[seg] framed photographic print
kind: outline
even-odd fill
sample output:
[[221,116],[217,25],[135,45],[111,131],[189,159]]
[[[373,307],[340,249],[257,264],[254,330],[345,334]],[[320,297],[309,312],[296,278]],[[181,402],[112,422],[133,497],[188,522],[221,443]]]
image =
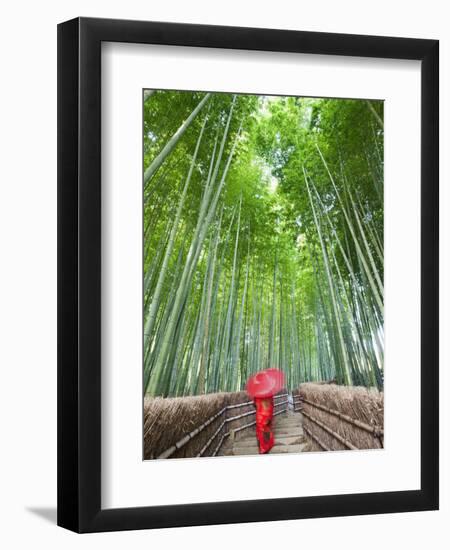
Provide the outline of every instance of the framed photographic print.
[[78,532],[87,532],[426,510],[438,508],[438,41],[428,40],[148,22],[78,18],[58,26],[58,524]]

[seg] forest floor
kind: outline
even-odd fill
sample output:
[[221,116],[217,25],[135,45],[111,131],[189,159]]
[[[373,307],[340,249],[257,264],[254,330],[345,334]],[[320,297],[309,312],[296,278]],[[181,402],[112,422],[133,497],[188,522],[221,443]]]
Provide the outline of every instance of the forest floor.
[[[293,453],[297,453],[302,452],[307,445],[302,426],[302,414],[289,410],[288,412],[275,416],[273,420],[273,425],[275,444],[268,454]],[[234,439],[230,437],[226,443],[222,447],[220,454],[224,456],[255,455],[259,454],[259,449],[254,428],[248,428],[244,433],[236,435]]]

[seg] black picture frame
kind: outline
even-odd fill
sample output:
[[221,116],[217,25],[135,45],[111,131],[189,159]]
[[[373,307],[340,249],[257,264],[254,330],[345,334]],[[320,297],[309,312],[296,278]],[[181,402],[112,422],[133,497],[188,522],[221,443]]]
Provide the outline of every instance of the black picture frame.
[[[438,445],[438,169],[438,89],[439,42],[434,40],[353,35],[153,22],[77,18],[58,25],[58,520],[58,525],[77,532],[89,532],[262,521],[430,510],[438,509],[439,450]],[[421,484],[421,490],[274,499],[125,508],[101,510],[101,141],[101,45],[103,41],[334,55],[419,60],[421,64]]]

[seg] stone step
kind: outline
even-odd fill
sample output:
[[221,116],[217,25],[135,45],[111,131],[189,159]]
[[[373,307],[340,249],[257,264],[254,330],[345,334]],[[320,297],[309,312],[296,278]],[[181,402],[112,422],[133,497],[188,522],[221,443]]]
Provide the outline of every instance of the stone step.
[[[297,436],[279,437],[275,437],[275,445],[296,445],[300,443],[305,443],[305,435],[295,435]],[[232,444],[229,448],[244,447],[258,447],[259,443],[256,439],[242,439],[239,441],[235,441],[233,446]]]
[[[274,430],[274,436],[276,440],[281,439],[279,438],[300,437],[304,435],[302,428],[295,428],[297,429],[283,430]],[[256,435],[252,434],[235,440],[234,442],[232,441],[227,442],[227,444],[238,444],[243,441],[257,441]]]
[[[297,436],[295,437],[279,438],[275,438],[275,446],[297,445],[305,442],[304,436]],[[244,447],[258,447],[258,443],[253,440],[242,440],[234,444],[233,449]]]
[[[300,434],[295,434],[293,435],[280,437],[275,435],[275,445],[285,445],[298,444],[304,442],[304,436]],[[234,448],[245,446],[253,446],[257,445],[256,438],[245,438],[234,443]]]
[[293,422],[290,422],[292,421],[286,422],[277,422],[273,424],[273,426],[275,429],[280,428],[291,428],[302,425],[302,423],[297,421]]
[[[306,444],[302,443],[303,444],[289,445],[275,445],[268,454],[277,454],[298,453],[302,452]],[[255,455],[259,455],[259,448],[256,446],[246,446],[242,447],[235,447],[231,452],[227,450],[227,454],[236,456]]]
[[[275,439],[275,444],[269,453],[277,454],[280,453],[301,453],[306,445],[302,424],[303,419],[301,414],[290,411],[274,417],[272,425]],[[255,427],[237,435],[235,440],[230,439],[223,445],[220,454],[223,456],[238,455],[259,455],[259,447],[255,432]]]
[[299,424],[294,424],[292,425],[282,425],[274,426],[273,428],[275,431],[286,430],[301,429],[303,425]]
[[275,429],[284,428],[295,428],[300,426],[303,424],[300,422],[281,422],[278,424],[273,424],[273,426]]
[[[280,431],[276,430],[274,433],[275,441],[281,440],[282,439],[286,439],[298,437],[303,437],[304,435],[303,430],[295,429],[297,430],[286,430]],[[256,435],[250,435],[237,440],[230,441],[222,446],[225,447],[231,445],[238,445],[243,442],[247,443],[249,442],[253,442],[257,441]]]
[[275,445],[294,445],[302,443],[306,442],[305,441],[305,439],[303,435],[293,435],[295,436],[279,437],[275,437]]
[[302,452],[304,447],[307,445],[304,441],[303,443],[288,445],[274,445],[274,446],[271,450],[271,452],[275,454],[282,453],[297,453]]

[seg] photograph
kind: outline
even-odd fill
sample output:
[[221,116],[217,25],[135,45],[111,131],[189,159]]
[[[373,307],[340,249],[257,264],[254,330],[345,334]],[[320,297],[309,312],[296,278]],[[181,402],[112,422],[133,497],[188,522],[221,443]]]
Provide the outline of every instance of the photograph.
[[143,212],[143,459],[245,456],[270,454],[384,449],[384,103],[382,99],[274,96],[259,94],[144,89],[142,98]]

